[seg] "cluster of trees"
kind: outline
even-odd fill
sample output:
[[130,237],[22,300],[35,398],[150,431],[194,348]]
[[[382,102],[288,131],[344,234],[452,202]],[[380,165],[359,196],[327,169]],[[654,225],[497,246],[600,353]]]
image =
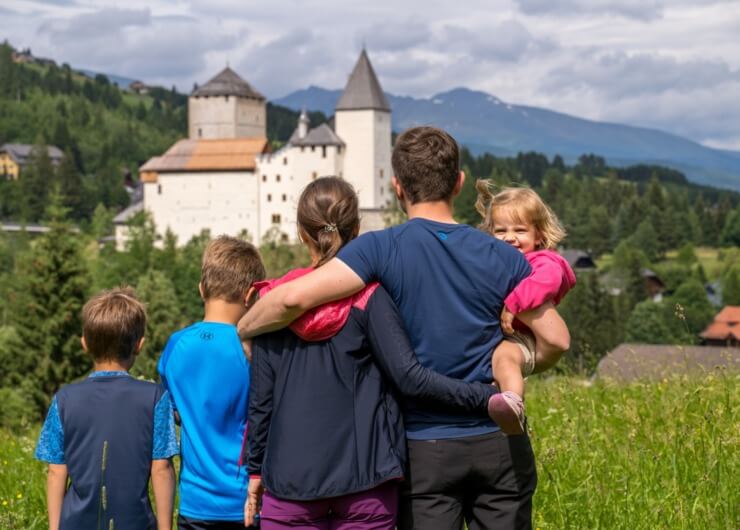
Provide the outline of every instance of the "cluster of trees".
[[[142,214],[131,221],[131,237],[123,251],[117,251],[113,243],[100,243],[100,235],[109,233],[111,220],[109,212],[102,208],[95,212],[93,221],[81,232],[72,222],[57,186],[49,195],[45,216],[50,231],[36,237],[0,232],[0,402],[0,427],[37,422],[44,413],[54,392],[63,384],[85,375],[91,366],[90,359],[82,352],[79,341],[81,330],[81,309],[87,299],[100,290],[123,285],[135,285],[139,297],[146,303],[148,315],[147,342],[132,371],[137,375],[156,380],[156,362],[170,334],[202,317],[202,305],[198,290],[202,252],[210,236],[206,231],[183,245],[169,232],[156,247],[155,227],[148,215]],[[293,267],[308,265],[310,258],[303,247],[280,245],[278,233],[261,244],[260,250],[270,276],[282,275]]]

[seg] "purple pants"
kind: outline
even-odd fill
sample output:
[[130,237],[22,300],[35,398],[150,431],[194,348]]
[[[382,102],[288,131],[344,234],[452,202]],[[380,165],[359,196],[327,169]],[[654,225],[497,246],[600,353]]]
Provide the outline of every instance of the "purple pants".
[[276,498],[267,492],[264,494],[260,516],[260,530],[391,530],[395,529],[398,504],[398,481],[389,481],[370,490],[342,496],[312,501],[293,501]]

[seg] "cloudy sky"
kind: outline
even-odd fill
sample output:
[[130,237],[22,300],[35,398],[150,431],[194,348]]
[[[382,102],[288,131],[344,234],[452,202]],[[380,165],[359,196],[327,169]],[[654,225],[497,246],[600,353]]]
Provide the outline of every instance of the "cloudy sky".
[[0,5],[0,36],[18,48],[30,46],[34,53],[82,68],[131,77],[189,92],[194,82],[203,83],[228,64],[271,99],[310,85],[341,89],[364,43],[386,92],[423,98],[459,86],[486,91],[510,103],[539,106],[587,118],[659,128],[716,147],[740,149],[740,0],[473,0],[455,2],[431,0],[274,0],[270,2],[246,0],[129,0],[120,3],[109,0],[1,0]]

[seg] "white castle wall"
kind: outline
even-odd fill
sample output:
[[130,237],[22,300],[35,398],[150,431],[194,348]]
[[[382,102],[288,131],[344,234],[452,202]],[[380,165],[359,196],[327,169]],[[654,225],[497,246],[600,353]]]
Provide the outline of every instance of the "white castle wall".
[[346,143],[346,152],[344,158],[344,178],[354,186],[359,195],[361,208],[377,208],[383,206],[390,200],[389,187],[391,175],[391,113],[373,110],[338,110],[335,115],[335,126],[337,135]]
[[259,182],[254,172],[205,172],[160,174],[156,183],[145,183],[144,188],[144,207],[152,214],[158,233],[164,234],[168,227],[178,237],[178,243],[182,245],[206,228],[215,236],[222,234],[237,235],[243,230],[247,230],[255,244],[259,244],[259,238],[262,234],[259,224],[259,206],[258,202]]
[[264,101],[232,96],[200,97],[190,97],[188,101],[189,135],[190,139],[219,139],[253,137],[266,137],[266,106]]
[[260,209],[260,222],[261,236],[274,227],[291,241],[297,241],[296,208],[301,193],[307,184],[317,177],[326,176],[342,176],[343,149],[332,146],[320,146],[310,147],[288,146],[274,153],[260,156],[258,162]]

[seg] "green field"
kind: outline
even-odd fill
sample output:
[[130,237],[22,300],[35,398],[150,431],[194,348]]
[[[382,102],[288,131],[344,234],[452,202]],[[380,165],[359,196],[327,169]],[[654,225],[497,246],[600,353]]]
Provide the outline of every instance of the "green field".
[[[719,529],[740,528],[740,427],[737,414],[740,398],[738,374],[720,374],[697,379],[675,378],[658,382],[624,386],[573,378],[558,378],[532,381],[528,390],[528,402],[532,440],[538,462],[539,484],[535,500],[535,527],[542,529]],[[0,529],[45,529],[44,468],[31,458],[36,432],[21,436],[0,431]]]

